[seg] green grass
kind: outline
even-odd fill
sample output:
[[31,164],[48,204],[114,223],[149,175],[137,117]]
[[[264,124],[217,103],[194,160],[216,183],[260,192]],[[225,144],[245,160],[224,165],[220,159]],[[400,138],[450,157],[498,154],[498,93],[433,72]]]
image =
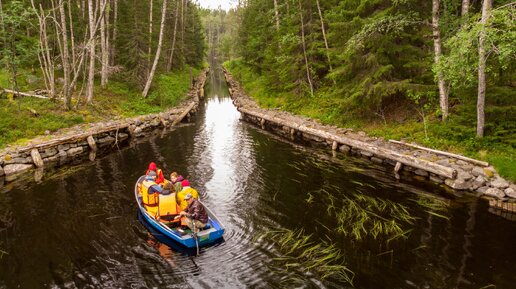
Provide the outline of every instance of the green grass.
[[[161,112],[178,104],[186,95],[190,86],[190,73],[188,68],[183,70],[156,76],[150,95],[145,99],[141,97],[141,91],[138,87],[134,87],[117,80],[110,80],[107,88],[103,89],[97,84],[94,90],[94,104],[87,106],[82,105],[77,109],[65,111],[61,102],[27,97],[19,99],[13,99],[5,94],[0,97],[0,149],[9,144],[23,144],[29,139],[42,134],[47,130],[52,132],[62,128],[70,127],[77,124],[111,120],[117,117],[129,117]],[[5,71],[0,71],[0,87],[8,86],[9,78]],[[23,81],[23,91],[32,90],[36,88],[42,88],[41,83],[35,82],[32,86]],[[200,70],[194,68],[193,73],[194,77],[199,74]],[[34,116],[29,109],[35,110],[40,116]],[[77,101],[73,99],[74,107]],[[79,84],[77,90],[81,90]],[[84,101],[84,95],[80,98]]]
[[330,88],[324,88],[318,91],[314,98],[295,94],[291,92],[279,92],[269,89],[266,78],[256,73],[246,66],[241,60],[237,59],[223,64],[241,84],[248,95],[252,96],[261,107],[268,108],[278,108],[292,113],[317,119],[324,124],[334,125],[364,131],[372,136],[382,137],[386,139],[404,140],[432,148],[465,155],[474,158],[487,161],[493,165],[501,176],[516,182],[516,91],[511,87],[489,87],[487,96],[485,137],[481,139],[476,138],[476,105],[474,97],[477,93],[473,90],[464,90],[453,99],[454,103],[448,121],[444,123],[440,121],[431,113],[428,119],[428,138],[426,138],[422,121],[410,103],[406,101],[392,104],[390,108],[391,114],[386,116],[386,122],[372,111],[356,109],[357,105],[348,99],[339,96]]

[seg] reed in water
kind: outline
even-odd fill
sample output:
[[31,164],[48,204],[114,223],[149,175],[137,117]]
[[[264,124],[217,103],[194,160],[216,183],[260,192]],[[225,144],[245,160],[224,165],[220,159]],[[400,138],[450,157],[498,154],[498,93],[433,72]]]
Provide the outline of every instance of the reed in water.
[[277,250],[281,253],[282,257],[273,258],[273,261],[281,263],[281,270],[287,271],[289,278],[283,281],[289,283],[302,281],[307,272],[318,275],[323,280],[331,277],[352,284],[355,274],[342,263],[343,257],[341,250],[337,249],[335,245],[322,241],[315,241],[312,234],[306,235],[303,229],[296,230],[282,229],[281,230],[269,231],[258,235],[255,240],[271,240],[276,246]]

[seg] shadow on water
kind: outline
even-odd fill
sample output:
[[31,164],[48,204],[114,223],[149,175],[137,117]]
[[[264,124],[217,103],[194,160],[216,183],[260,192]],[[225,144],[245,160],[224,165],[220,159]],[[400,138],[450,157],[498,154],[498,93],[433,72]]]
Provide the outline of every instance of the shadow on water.
[[[40,183],[22,179],[0,190],[0,288],[292,288],[344,288],[350,284],[317,270],[318,258],[311,258],[309,252],[323,252],[326,245],[336,250],[328,251],[333,258],[322,261],[320,269],[342,264],[354,272],[353,287],[358,288],[480,288],[492,284],[499,288],[515,288],[516,224],[488,213],[486,203],[475,198],[458,195],[439,186],[406,177],[397,182],[390,169],[361,159],[303,147],[285,141],[242,122],[229,97],[220,69],[214,69],[206,89],[207,100],[201,106],[195,122],[152,134],[114,153],[74,168],[68,172],[63,169],[46,174]],[[158,236],[153,236],[137,218],[132,188],[150,161],[157,161],[167,174],[175,170],[190,180],[208,206],[226,226],[225,242],[205,248],[195,257]],[[298,256],[313,263],[307,266],[292,264]],[[318,250],[308,251],[311,246],[325,243]],[[292,242],[289,250],[277,242]],[[289,232],[300,232],[296,238],[289,238]],[[307,242],[296,242],[308,237]]]

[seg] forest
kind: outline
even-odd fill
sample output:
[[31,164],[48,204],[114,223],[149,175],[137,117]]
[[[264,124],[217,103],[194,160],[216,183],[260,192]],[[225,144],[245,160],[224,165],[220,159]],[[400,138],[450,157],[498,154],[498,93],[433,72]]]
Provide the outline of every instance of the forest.
[[373,136],[416,142],[423,145],[489,161],[506,177],[516,181],[515,149],[516,141],[516,54],[515,3],[507,0],[436,0],[424,2],[409,0],[272,0],[239,0],[236,7],[228,11],[206,9],[189,0],[76,0],[0,0],[1,63],[0,78],[2,116],[0,120],[0,147],[79,123],[157,112],[177,104],[191,84],[194,76],[208,63],[222,63],[240,82],[249,94],[265,107],[280,109],[317,119],[323,123],[361,130]]
[[80,123],[91,122],[161,111],[168,107],[175,106],[190,88],[193,78],[204,66],[205,44],[198,6],[189,0],[138,1],[117,0],[0,0],[0,41],[1,49],[0,90],[2,94],[0,101],[0,147],[15,142],[22,142],[28,138]]
[[364,0],[356,1],[314,0],[240,1],[236,9],[205,12],[206,36],[209,43],[217,46],[221,60],[225,61],[225,67],[243,84],[246,91],[264,107],[277,108],[318,119],[324,123],[366,131],[369,135],[417,142],[426,146],[460,153],[492,162],[503,175],[516,180],[516,169],[514,160],[516,127],[516,52],[515,3],[510,1],[435,0],[426,2],[407,0]]

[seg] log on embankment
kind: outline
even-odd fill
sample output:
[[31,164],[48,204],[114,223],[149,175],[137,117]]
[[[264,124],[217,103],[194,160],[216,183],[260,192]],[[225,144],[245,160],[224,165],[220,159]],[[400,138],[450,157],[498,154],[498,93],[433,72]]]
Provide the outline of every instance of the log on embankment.
[[33,97],[43,99],[49,99],[49,97],[32,93],[31,93],[16,91],[8,89],[3,89],[4,92],[9,93],[15,95],[30,97]]
[[264,120],[292,128],[295,130],[310,134],[330,141],[335,142],[359,149],[366,152],[369,152],[375,156],[385,159],[390,159],[412,167],[422,169],[447,178],[452,179],[456,177],[457,173],[455,169],[443,166],[421,159],[406,155],[401,154],[395,151],[372,145],[366,142],[356,140],[343,136],[334,135],[328,132],[301,124],[295,123],[291,123],[284,119],[280,118],[274,116],[274,113],[265,113],[243,108],[239,108],[240,112],[258,117]]
[[[260,108],[255,101],[245,94],[240,86],[227,71],[224,71],[226,80],[234,104],[242,114],[244,120],[291,140],[299,140],[319,145],[323,145],[332,149],[366,157],[374,162],[392,165],[395,169],[396,176],[400,170],[427,178],[431,181],[459,190],[474,192],[478,195],[488,199],[495,199],[504,202],[509,202],[516,199],[516,185],[501,178],[494,168],[485,162],[450,153],[435,150],[416,145],[408,144],[397,141],[386,141],[380,138],[369,137],[363,132],[354,133],[352,129],[338,128],[321,124],[316,121],[277,110],[269,110]],[[511,205],[502,207],[509,211],[516,207]]]
[[114,121],[90,124],[84,124],[61,130],[51,136],[42,136],[34,138],[26,146],[10,147],[0,151],[0,177],[5,176],[8,181],[14,180],[19,175],[35,167],[40,168],[35,174],[35,179],[41,180],[42,168],[47,167],[60,166],[77,159],[88,159],[93,161],[97,155],[97,151],[106,153],[132,138],[143,136],[147,132],[159,128],[174,125],[180,122],[188,115],[194,112],[200,102],[199,98],[202,94],[201,90],[204,86],[207,77],[208,69],[205,69],[199,76],[183,102],[178,106],[161,113],[141,116]]

